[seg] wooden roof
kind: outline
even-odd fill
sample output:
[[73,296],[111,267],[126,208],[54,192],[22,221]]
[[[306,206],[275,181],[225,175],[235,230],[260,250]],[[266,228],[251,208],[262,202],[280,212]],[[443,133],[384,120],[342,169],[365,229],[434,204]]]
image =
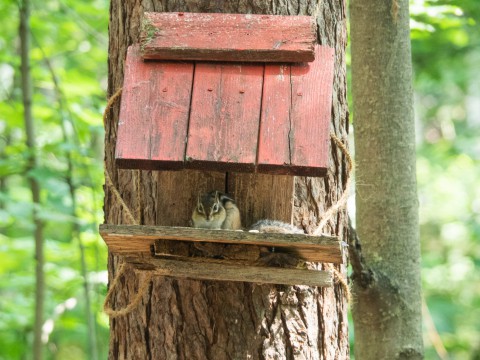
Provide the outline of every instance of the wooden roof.
[[164,170],[191,169],[251,172],[313,176],[324,176],[328,165],[328,157],[333,78],[334,49],[324,46],[315,45],[315,61],[308,63],[259,63],[172,61],[144,61],[139,44],[129,47],[125,65],[125,72],[117,139],[116,156],[117,165],[122,168]]
[[180,60],[228,61],[263,62],[309,62],[314,60],[314,46],[316,38],[316,25],[315,18],[310,16],[291,16],[217,13],[159,13],[145,12],[142,22],[141,43],[143,59]]

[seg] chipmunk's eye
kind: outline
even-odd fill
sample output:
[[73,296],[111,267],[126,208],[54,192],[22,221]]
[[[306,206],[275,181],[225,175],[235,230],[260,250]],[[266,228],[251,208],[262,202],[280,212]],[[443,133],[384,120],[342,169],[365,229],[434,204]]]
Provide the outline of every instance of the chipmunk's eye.
[[218,210],[218,205],[216,204],[214,204],[212,208],[213,212],[217,212]]
[[198,206],[197,209],[198,212],[203,214],[204,212],[203,207],[202,206]]

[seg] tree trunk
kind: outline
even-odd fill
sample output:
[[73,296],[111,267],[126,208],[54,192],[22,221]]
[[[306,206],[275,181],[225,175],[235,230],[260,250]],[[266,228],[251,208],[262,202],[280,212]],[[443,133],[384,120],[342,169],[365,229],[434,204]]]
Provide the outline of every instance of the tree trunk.
[[[43,358],[43,347],[41,339],[42,333],[44,305],[45,281],[43,266],[44,266],[44,253],[43,224],[38,215],[38,207],[40,204],[40,187],[38,182],[35,178],[30,176],[29,178],[33,204],[32,217],[34,225],[35,255],[35,314],[33,348],[33,359],[40,360]],[[20,37],[21,57],[22,96],[24,111],[24,117],[26,137],[26,143],[29,153],[28,170],[34,170],[37,166],[37,161],[34,126],[32,112],[32,84],[30,68],[30,0],[22,0],[20,7],[20,26],[19,33]]]
[[413,109],[411,52],[410,45],[408,0],[383,1],[351,0],[352,74],[355,134],[355,152],[357,164],[356,183],[357,231],[362,244],[364,260],[373,275],[367,280],[354,270],[354,294],[356,300],[353,307],[353,316],[355,328],[355,358],[360,359],[418,359],[423,357],[421,318],[420,254],[418,227],[418,205],[416,187],[414,118]]
[[[344,290],[337,283],[334,288],[314,288],[303,286],[282,286],[241,283],[198,281],[159,277],[152,281],[140,305],[128,315],[111,319],[111,337],[109,357],[114,359],[344,359],[349,357],[347,309]],[[345,179],[346,164],[339,150],[332,144],[330,168],[326,178],[315,178],[190,171],[162,172],[117,170],[114,165],[114,155],[118,109],[118,103],[112,110],[106,125],[105,153],[106,167],[126,203],[142,224],[175,225],[186,226],[198,192],[213,189],[225,190],[234,195],[243,214],[244,226],[266,217],[287,221],[309,230],[315,227],[323,211],[341,195]],[[145,11],[177,11],[279,14],[286,15],[306,14],[316,16],[319,25],[318,42],[336,48],[331,131],[344,138],[348,130],[345,76],[346,17],[344,3],[331,0],[269,1],[254,0],[234,2],[190,0],[128,1],[111,2],[109,64],[109,95],[123,86],[123,65],[128,45],[138,41],[141,14]],[[111,189],[106,186],[105,205],[105,222],[113,224],[129,222]],[[114,309],[123,307],[138,289],[138,282],[133,273],[128,273],[112,300]],[[342,212],[326,227],[325,231],[344,238],[346,231],[346,215]],[[121,259],[110,255],[109,269],[110,279],[115,274]],[[338,269],[345,274],[345,265]]]

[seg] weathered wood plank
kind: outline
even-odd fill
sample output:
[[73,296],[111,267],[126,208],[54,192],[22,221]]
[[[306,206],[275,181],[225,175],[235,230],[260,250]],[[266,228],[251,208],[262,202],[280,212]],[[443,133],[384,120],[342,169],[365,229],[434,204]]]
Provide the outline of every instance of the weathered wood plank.
[[292,221],[294,188],[294,177],[290,176],[270,175],[266,174],[228,173],[228,191],[236,200],[242,216],[242,225],[248,228],[257,221],[263,219],[273,219],[289,223]]
[[308,62],[314,60],[315,24],[314,18],[309,16],[284,16],[241,14],[230,14],[168,13],[148,13],[144,14],[141,36],[141,41],[144,58],[149,59],[231,61],[290,62]]
[[197,203],[197,198],[199,194],[214,190],[225,191],[225,173],[190,170],[183,170],[181,171],[161,171],[156,174],[156,178],[158,185],[158,193],[156,201],[157,224],[164,226],[190,226],[189,222],[193,211]]
[[161,62],[144,63],[140,55],[138,46],[131,46],[128,50],[125,66],[125,74],[118,128],[118,134],[115,157],[118,166],[124,168],[159,169],[178,169],[183,167],[191,91],[193,76],[193,64],[185,63]]
[[[193,64],[165,62],[143,62],[139,54],[138,45],[130,48],[127,58],[116,151],[116,161],[120,167],[163,170],[187,168],[205,170],[252,172],[275,174],[325,176],[328,156],[333,70],[333,50],[327,47],[316,46],[317,61],[310,64],[276,65],[262,65],[197,63],[195,71]],[[192,95],[192,84],[194,70],[195,76]],[[185,143],[188,134],[188,144]]]
[[153,255],[159,257],[200,257],[214,259],[225,259],[233,261],[235,263],[241,263],[253,265],[262,257],[262,251],[265,255],[268,251],[268,249],[264,247],[239,244],[231,244],[195,242],[168,240],[155,240]]
[[253,233],[245,231],[212,230],[204,229],[173,227],[129,225],[114,225],[102,224],[100,228],[100,233],[112,253],[149,252],[156,239],[168,240],[240,244],[260,246],[280,247],[293,252],[308,261],[338,263],[342,262],[341,244],[337,238],[328,236],[312,236],[296,234]]
[[265,70],[261,120],[259,134],[258,157],[258,171],[267,173],[280,174],[319,176],[325,176],[328,158],[329,124],[330,120],[333,77],[333,49],[326,47],[316,46],[317,60],[310,64],[294,64],[290,65],[276,64],[266,65]]
[[292,64],[291,70],[292,97],[290,144],[292,172],[296,174],[311,176],[325,176],[328,164],[329,132],[331,114],[334,56],[334,49],[322,46],[316,46],[316,61],[309,64]]
[[303,285],[325,287],[331,287],[333,283],[333,278],[331,273],[327,271],[308,270],[277,268],[260,267],[232,264],[227,261],[211,260],[191,258],[182,258],[182,260],[172,259],[167,259],[126,257],[126,261],[138,270],[145,270],[153,272],[154,275],[165,276],[171,276],[177,278],[183,278],[207,280],[222,281],[232,281],[275,284],[296,285]]
[[196,65],[191,108],[185,166],[189,168],[225,171],[253,171],[255,167],[262,87],[264,66],[249,64],[222,64],[202,63]]

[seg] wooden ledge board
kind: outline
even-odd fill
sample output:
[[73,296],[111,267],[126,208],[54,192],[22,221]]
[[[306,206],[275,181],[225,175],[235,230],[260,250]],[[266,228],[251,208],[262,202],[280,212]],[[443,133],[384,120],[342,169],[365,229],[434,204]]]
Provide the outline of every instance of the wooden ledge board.
[[140,225],[118,225],[102,224],[100,228],[100,234],[111,252],[119,254],[124,253],[140,252],[149,253],[155,240],[161,239],[166,240],[191,241],[231,244],[242,244],[256,246],[281,247],[296,253],[302,258],[307,261],[337,263],[343,263],[341,244],[337,238],[329,236],[312,236],[297,234],[256,233],[245,231],[213,230],[182,227],[171,227]]
[[125,260],[137,270],[143,270],[152,271],[154,275],[176,277],[203,280],[214,280],[277,284],[292,285],[303,285],[325,287],[331,287],[333,283],[331,272],[325,271],[294,269],[274,268],[240,265],[232,264],[226,261],[221,262],[219,261],[213,262],[201,261],[194,258],[189,258],[184,260],[168,259],[163,259],[129,256]]
[[234,61],[259,62],[309,62],[315,60],[314,45],[316,38],[316,28],[315,19],[310,16],[286,16],[245,14],[189,13],[185,12],[163,13],[146,12],[142,21],[141,40],[142,51],[144,59],[177,60]]

